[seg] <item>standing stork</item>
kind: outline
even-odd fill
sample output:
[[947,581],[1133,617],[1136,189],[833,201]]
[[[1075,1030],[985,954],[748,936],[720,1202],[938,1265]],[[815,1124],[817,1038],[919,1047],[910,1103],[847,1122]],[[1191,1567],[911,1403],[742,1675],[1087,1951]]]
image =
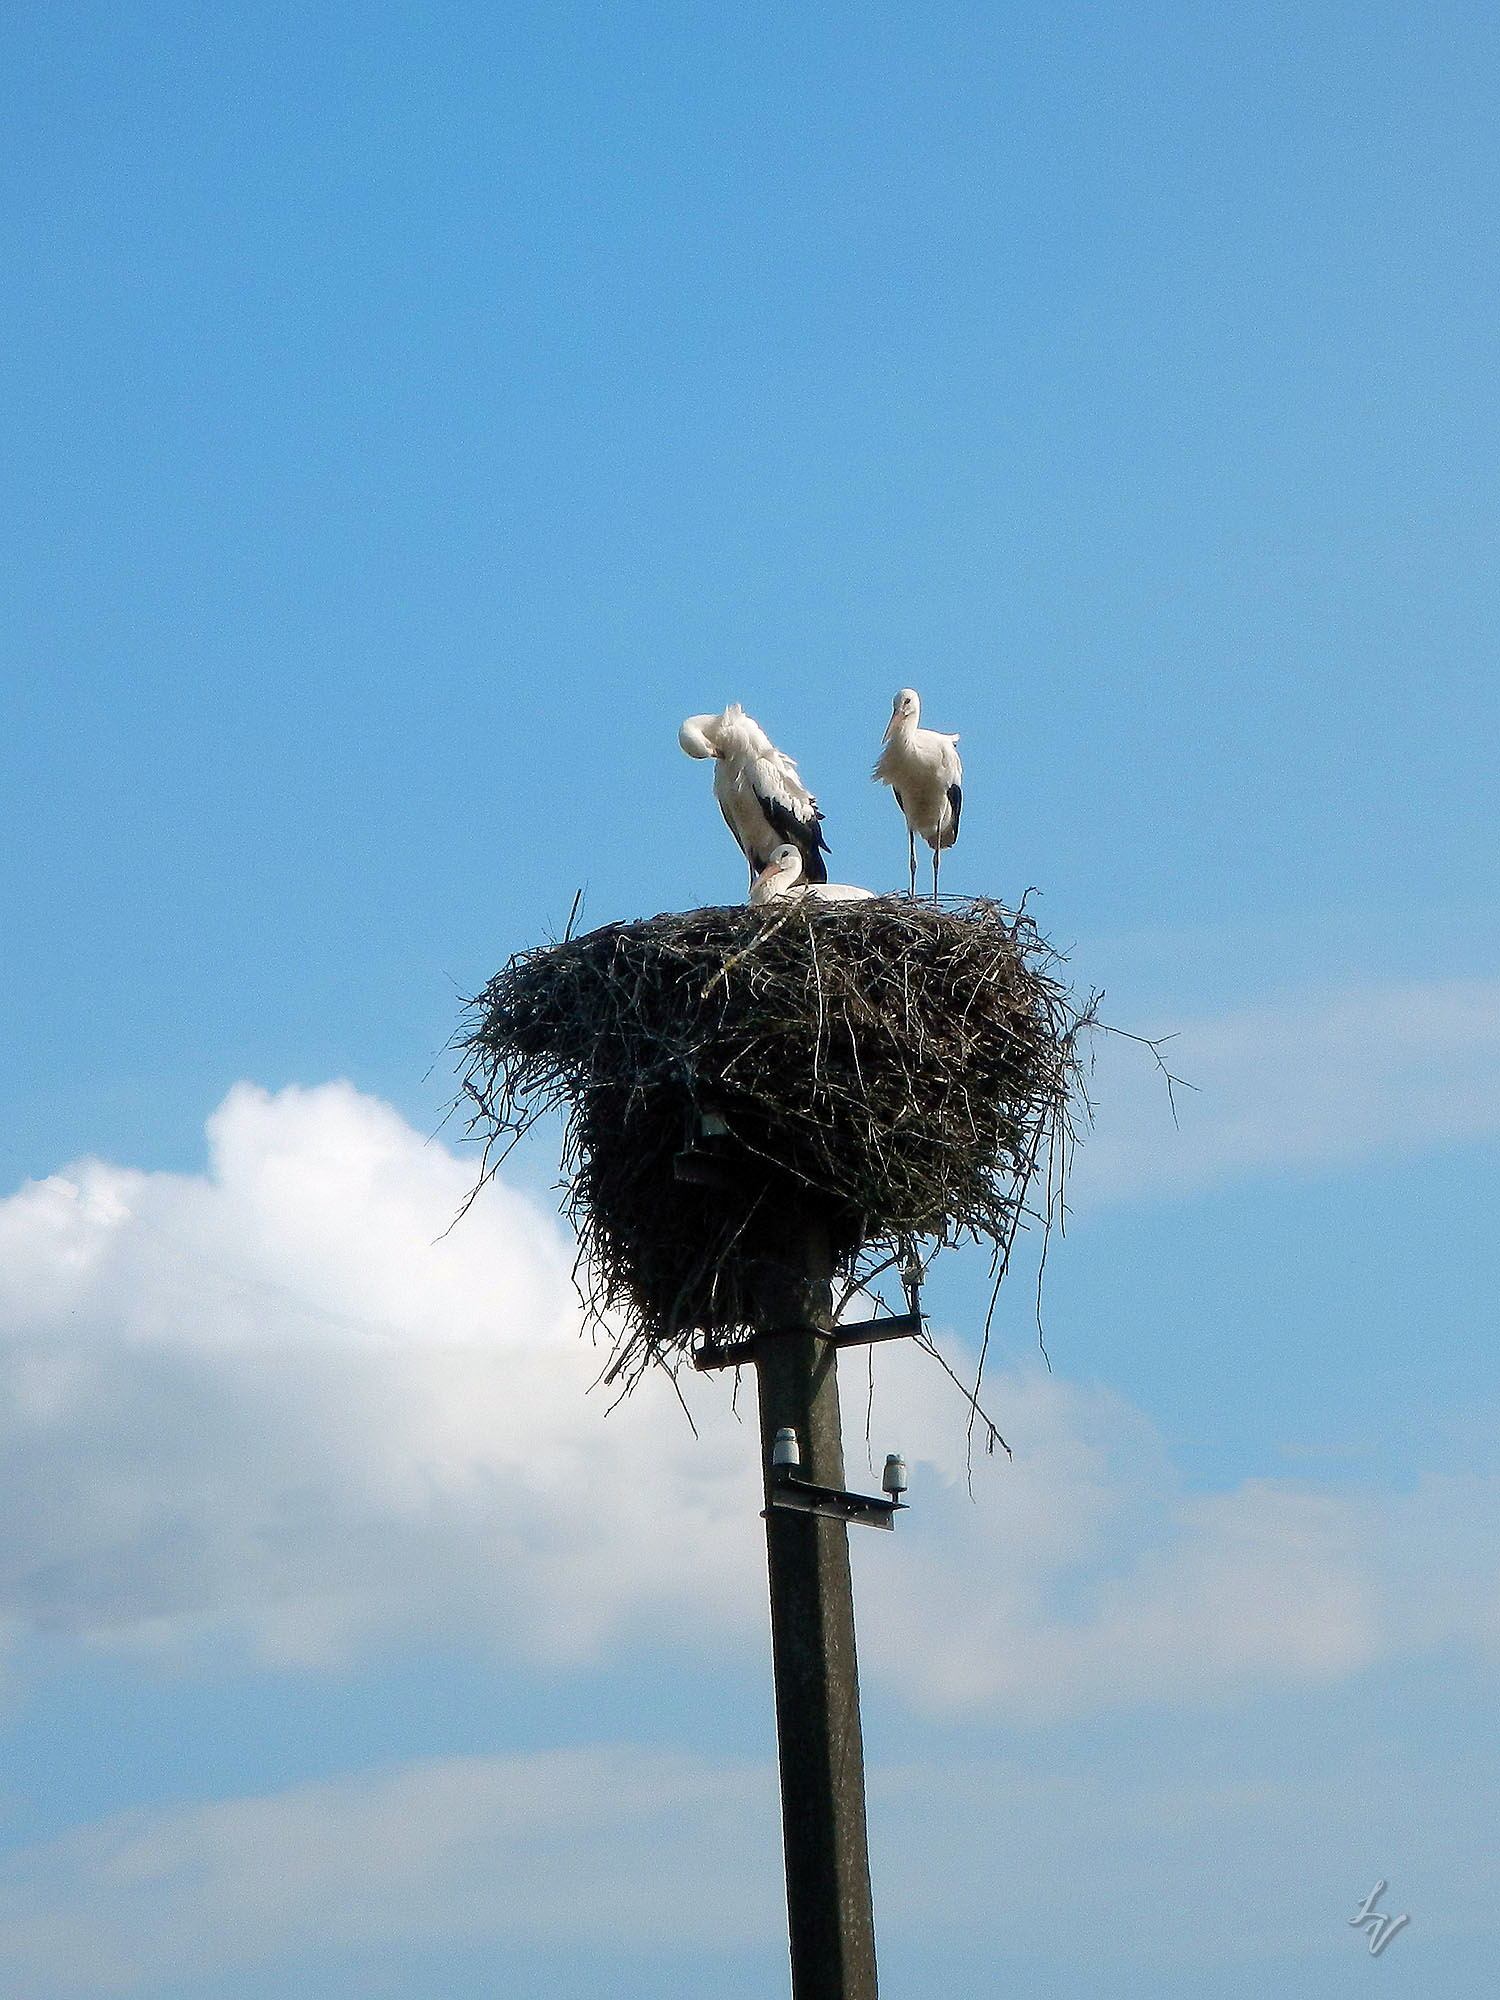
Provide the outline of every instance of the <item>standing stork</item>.
[[684,721],[679,731],[680,746],[691,757],[716,760],[713,791],[724,818],[748,862],[752,881],[767,867],[776,848],[789,843],[800,853],[805,880],[813,884],[826,882],[821,812],[799,775],[794,760],[776,748],[758,724],[736,702],[717,715],[696,715]]
[[933,850],[933,897],[937,901],[940,853],[957,842],[962,804],[962,765],[956,748],[958,736],[919,727],[920,701],[915,690],[903,688],[895,696],[892,714],[884,735],[884,748],[874,768],[872,778],[890,786],[906,821],[909,837],[910,895],[916,897],[916,836],[924,838]]

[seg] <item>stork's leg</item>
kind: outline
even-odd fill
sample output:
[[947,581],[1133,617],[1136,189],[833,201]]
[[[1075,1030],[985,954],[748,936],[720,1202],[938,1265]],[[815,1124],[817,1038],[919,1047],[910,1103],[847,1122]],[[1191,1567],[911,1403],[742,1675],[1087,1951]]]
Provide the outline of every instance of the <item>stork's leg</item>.
[[915,901],[916,866],[915,843],[915,832],[909,827],[909,894],[911,899]]
[[933,899],[936,906],[940,892],[938,886],[939,880],[940,848],[934,844],[933,853]]

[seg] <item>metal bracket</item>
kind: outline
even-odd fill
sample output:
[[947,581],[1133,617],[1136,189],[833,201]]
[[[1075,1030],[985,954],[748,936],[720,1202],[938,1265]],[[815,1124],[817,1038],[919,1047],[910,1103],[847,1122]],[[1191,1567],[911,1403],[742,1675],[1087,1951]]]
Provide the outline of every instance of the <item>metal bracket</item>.
[[833,1328],[830,1337],[838,1348],[918,1335],[923,1331],[924,1316],[919,1308],[901,1314],[887,1315],[862,1321],[841,1323]]
[[711,1137],[685,1146],[674,1157],[673,1166],[674,1178],[678,1181],[726,1192],[742,1193],[754,1180],[754,1162],[741,1152],[726,1150]]
[[785,1333],[810,1333],[832,1345],[836,1349],[919,1335],[923,1330],[924,1316],[919,1310],[862,1321],[840,1324],[830,1329],[807,1325],[788,1326],[742,1340],[722,1341],[708,1335],[692,1351],[693,1366],[701,1372],[748,1365],[754,1361],[758,1341]]
[[906,1503],[896,1499],[865,1495],[822,1486],[799,1478],[789,1472],[778,1469],[768,1490],[768,1505],[761,1518],[768,1518],[776,1510],[793,1511],[842,1521],[848,1524],[894,1530],[894,1512],[904,1510]]

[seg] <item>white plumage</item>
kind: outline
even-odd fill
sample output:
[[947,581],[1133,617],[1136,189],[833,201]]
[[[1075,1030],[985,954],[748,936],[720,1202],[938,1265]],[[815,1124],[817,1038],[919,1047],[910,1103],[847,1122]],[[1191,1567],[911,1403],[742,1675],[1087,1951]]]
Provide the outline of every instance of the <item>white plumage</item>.
[[956,843],[962,806],[962,765],[957,750],[958,736],[919,727],[920,701],[916,691],[905,687],[897,693],[884,740],[885,746],[871,775],[891,787],[906,821],[909,838],[910,892],[915,897],[916,867],[915,842],[919,834],[933,849],[933,895],[937,898],[940,853]]
[[685,720],[679,730],[679,744],[690,757],[715,760],[714,794],[724,818],[749,863],[752,878],[765,869],[777,847],[790,843],[799,854],[807,882],[818,885],[827,879],[823,853],[827,851],[816,801],[798,774],[795,761],[775,747],[760,726],[736,702],[717,715],[696,715]]
[[873,899],[873,892],[853,885],[823,882],[809,883],[803,880],[803,857],[798,848],[788,843],[776,848],[763,871],[757,876],[750,890],[748,901],[755,906],[790,897],[805,897],[830,901],[851,901]]

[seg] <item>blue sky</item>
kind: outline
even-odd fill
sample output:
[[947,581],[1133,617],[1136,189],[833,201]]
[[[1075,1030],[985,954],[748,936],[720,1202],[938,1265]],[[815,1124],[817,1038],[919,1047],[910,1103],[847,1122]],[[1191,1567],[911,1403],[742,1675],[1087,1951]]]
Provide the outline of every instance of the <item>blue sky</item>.
[[[1023,1989],[1043,1999],[1478,1992],[1495,1964],[1493,1696],[1500,1648],[1500,1374],[1493,1340],[1500,1027],[1496,860],[1497,22],[1478,6],[972,7],[31,8],[3,27],[0,708],[0,1332],[7,1490],[0,1544],[0,1985],[34,1999],[314,1996],[763,1994],[781,1977],[778,1847],[751,1439],[704,1384],[699,1445],[659,1397],[606,1420],[578,1342],[544,1134],[445,1247],[432,1244],[474,1168],[441,1120],[459,997],[586,899],[587,922],[737,896],[743,874],[676,722],[740,698],[801,761],[826,810],[837,875],[884,889],[905,877],[899,820],[867,775],[897,685],[964,737],[966,822],[944,886],[1014,899],[1023,891],[1120,1026],[1165,1035],[1195,1091],[1176,1128],[1139,1050],[1103,1044],[1070,1232],[1048,1265],[1046,1377],[1024,1281],[999,1311],[991,1395],[1018,1456],[962,1494],[961,1418],[936,1374],[881,1356],[871,1448],[906,1447],[917,1478],[898,1548],[858,1549],[883,1987],[897,2000]],[[972,1349],[986,1297],[983,1259],[953,1257],[932,1292],[956,1360]],[[1377,1878],[1413,1920],[1374,1967],[1347,1919]]]

